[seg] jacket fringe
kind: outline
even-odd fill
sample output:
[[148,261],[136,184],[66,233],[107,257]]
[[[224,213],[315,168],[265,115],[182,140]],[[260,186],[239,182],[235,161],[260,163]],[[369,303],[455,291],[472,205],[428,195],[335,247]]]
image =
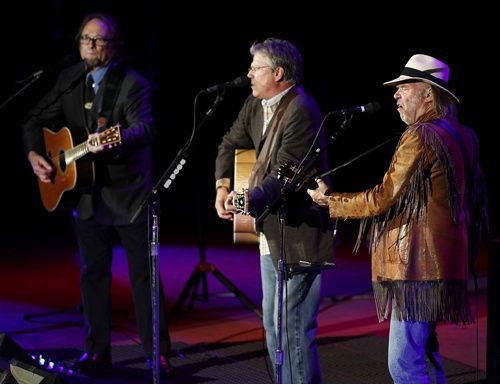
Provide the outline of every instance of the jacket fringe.
[[468,301],[467,282],[462,280],[441,280],[439,281],[395,281],[373,282],[373,287],[376,307],[379,323],[389,318],[392,308],[395,318],[404,321],[443,321],[458,324],[471,324],[473,320]]
[[[469,307],[467,291],[467,279],[461,280],[444,280],[430,281],[426,280],[373,282],[373,286],[378,317],[380,322],[388,318],[392,309],[396,318],[408,321],[444,321],[454,323],[471,324],[473,320]],[[457,176],[450,157],[442,138],[431,125],[437,121],[422,123],[409,128],[418,131],[425,145],[431,148],[443,168],[447,180],[449,209],[452,220],[456,223],[461,210],[465,210],[469,229],[469,264],[473,261],[481,235],[487,228],[487,199],[478,164],[475,160],[467,171],[470,176],[468,180],[465,193],[466,201],[464,201],[457,188]],[[389,228],[400,227],[395,246],[401,244],[401,240],[410,234],[414,225],[418,225],[420,220],[426,213],[428,197],[431,191],[430,176],[428,172],[429,159],[425,155],[416,163],[416,170],[402,194],[388,211],[379,217],[361,219],[355,250],[359,249],[362,240],[366,237],[369,249],[375,250],[380,239]],[[404,264],[408,260],[401,260]]]

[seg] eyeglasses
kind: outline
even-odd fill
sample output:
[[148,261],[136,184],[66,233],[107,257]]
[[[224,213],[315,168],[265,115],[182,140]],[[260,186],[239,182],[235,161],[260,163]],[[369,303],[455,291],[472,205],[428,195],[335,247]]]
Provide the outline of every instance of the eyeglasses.
[[248,72],[254,73],[261,69],[268,68],[272,68],[272,66],[252,66],[248,68]]
[[87,35],[83,35],[79,37],[80,43],[80,44],[85,45],[94,44],[98,47],[100,47],[105,46],[108,42],[114,40],[112,39],[107,39],[100,37],[91,37]]

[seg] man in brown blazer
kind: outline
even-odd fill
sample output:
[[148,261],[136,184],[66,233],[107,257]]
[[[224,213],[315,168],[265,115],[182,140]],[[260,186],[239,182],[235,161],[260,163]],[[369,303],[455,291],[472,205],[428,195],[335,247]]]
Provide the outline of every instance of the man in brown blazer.
[[[321,123],[321,115],[315,100],[307,94],[299,84],[302,76],[302,57],[298,49],[288,41],[270,38],[251,46],[250,51],[253,59],[247,75],[251,81],[252,93],[246,100],[231,128],[224,136],[219,147],[216,163],[216,196],[215,207],[220,218],[232,220],[235,209],[234,203],[235,191],[231,192],[232,186],[234,150],[239,148],[256,149],[258,158],[251,177],[244,212],[258,218],[280,195],[284,182],[278,175],[279,166],[288,163],[300,163],[310,148]],[[278,293],[280,255],[282,250],[286,265],[300,262],[320,263],[333,258],[333,239],[328,216],[325,211],[311,202],[303,189],[289,194],[281,216],[284,223],[282,244],[280,240],[280,219],[277,211],[272,211],[257,228],[260,234],[261,273],[263,292],[263,322],[266,334],[268,352],[277,372],[282,373],[282,383],[321,383],[321,375],[315,338],[317,330],[317,315],[320,299],[321,273],[317,271],[294,275],[285,281],[282,298],[283,327],[282,350],[277,352],[279,300]]]

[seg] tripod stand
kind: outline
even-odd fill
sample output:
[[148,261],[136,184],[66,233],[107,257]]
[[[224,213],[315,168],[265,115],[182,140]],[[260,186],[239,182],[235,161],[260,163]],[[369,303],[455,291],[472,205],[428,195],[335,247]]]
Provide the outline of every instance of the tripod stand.
[[[208,302],[209,299],[207,275],[210,273],[217,279],[237,298],[243,303],[245,307],[252,311],[262,319],[262,313],[252,301],[212,263],[208,263],[206,260],[205,225],[202,215],[198,215],[199,260],[184,287],[178,299],[173,307],[172,311],[175,315],[180,312],[184,303],[188,300],[187,309],[193,309],[195,298],[200,297],[204,302]],[[198,294],[200,283],[201,283],[201,292],[199,296]],[[201,204],[200,199],[198,199],[198,204]],[[198,212],[203,210],[199,207]]]
[[262,319],[262,313],[251,300],[248,296],[247,296],[218,269],[214,264],[206,262],[206,255],[204,245],[200,245],[200,256],[198,264],[196,265],[173,308],[173,314],[179,313],[185,301],[189,298],[188,309],[193,309],[194,301],[198,295],[198,289],[201,281],[202,289],[201,296],[204,302],[208,302],[209,293],[208,292],[208,287],[207,274],[210,273],[216,278],[249,309]]

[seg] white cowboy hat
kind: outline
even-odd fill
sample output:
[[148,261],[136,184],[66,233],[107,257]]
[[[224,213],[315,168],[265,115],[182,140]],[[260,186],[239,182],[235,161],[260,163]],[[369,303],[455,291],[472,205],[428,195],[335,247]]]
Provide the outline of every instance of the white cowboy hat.
[[398,78],[384,83],[382,84],[389,86],[413,80],[419,80],[435,86],[445,91],[453,97],[458,102],[461,100],[450,90],[448,85],[449,71],[450,73],[449,66],[445,63],[433,57],[422,54],[416,54],[411,57]]

